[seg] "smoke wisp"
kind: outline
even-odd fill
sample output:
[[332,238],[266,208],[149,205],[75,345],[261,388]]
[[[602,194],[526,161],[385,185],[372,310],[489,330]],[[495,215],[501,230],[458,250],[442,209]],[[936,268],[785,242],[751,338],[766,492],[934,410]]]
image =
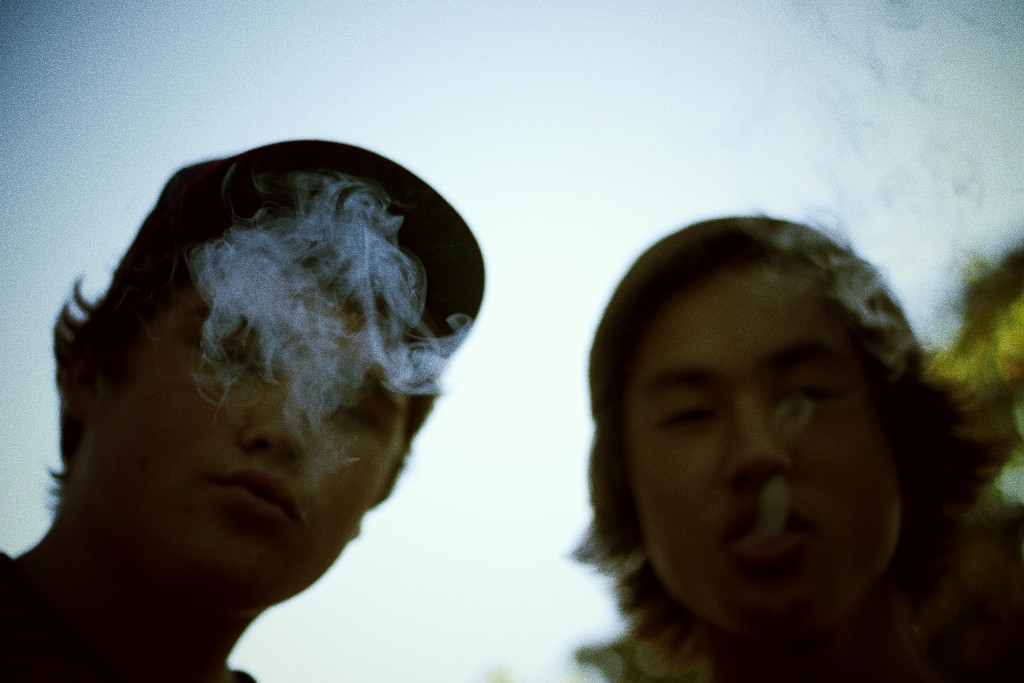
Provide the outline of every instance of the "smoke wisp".
[[[194,284],[210,309],[200,339],[205,369],[196,376],[201,385],[211,383],[226,394],[244,377],[258,375],[265,383],[286,385],[285,413],[292,427],[304,435],[316,435],[325,420],[337,411],[354,407],[369,384],[376,381],[388,391],[410,395],[437,394],[439,377],[449,357],[469,330],[469,318],[448,320],[457,333],[443,338],[435,336],[423,322],[426,282],[421,263],[398,246],[398,233],[404,218],[389,211],[389,195],[373,183],[339,173],[300,172],[283,175],[264,174],[253,179],[265,205],[252,217],[239,219],[222,237],[197,246],[188,258]],[[336,451],[333,466],[343,463],[348,456]]]

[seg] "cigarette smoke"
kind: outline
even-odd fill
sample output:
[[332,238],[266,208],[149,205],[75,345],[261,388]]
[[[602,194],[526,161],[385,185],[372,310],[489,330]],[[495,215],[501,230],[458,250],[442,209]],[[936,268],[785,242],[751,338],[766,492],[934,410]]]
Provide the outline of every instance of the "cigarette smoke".
[[[397,239],[403,218],[389,212],[390,197],[371,182],[334,172],[298,172],[285,175],[263,174],[253,181],[265,204],[253,217],[240,219],[219,238],[196,247],[188,258],[194,284],[210,309],[200,337],[205,370],[196,376],[199,384],[220,388],[224,397],[243,377],[259,376],[265,383],[286,385],[285,413],[292,427],[302,434],[317,435],[326,419],[338,410],[356,406],[369,383],[378,382],[390,392],[412,395],[437,394],[440,372],[469,329],[469,317],[449,319],[454,334],[439,339],[423,323],[426,282],[421,263],[398,246]],[[335,452],[334,467],[348,459],[344,452]]]
[[[760,80],[751,79],[752,91],[748,100],[749,124],[737,126],[738,172],[748,183],[753,205],[769,215],[787,215],[804,222],[844,225],[855,238],[860,253],[889,269],[916,328],[934,343],[952,334],[951,318],[935,304],[951,295],[950,271],[978,246],[987,250],[1020,214],[1024,192],[1018,168],[1024,149],[1019,109],[1024,51],[1024,3],[995,0],[968,2],[961,0],[871,0],[853,3],[791,1],[779,16],[779,33],[793,31],[776,43]],[[787,174],[771,172],[786,166]]]
[[789,445],[810,420],[814,408],[813,401],[804,394],[797,393],[785,397],[779,401],[772,412],[770,424],[773,430],[773,436],[779,440],[783,445]]
[[826,226],[817,226],[816,232],[799,229],[781,229],[770,237],[781,253],[776,264],[779,276],[784,276],[790,263],[795,262],[801,267],[809,266],[812,274],[820,280],[819,285],[824,296],[837,304],[847,319],[851,332],[857,336],[863,346],[889,373],[891,380],[902,374],[908,354],[918,346],[918,341],[893,293],[877,268],[858,256],[844,243],[844,239]]
[[752,529],[745,535],[744,540],[752,542],[758,542],[772,539],[784,531],[789,514],[790,502],[790,488],[787,480],[783,474],[776,474],[767,480],[759,496],[758,516]]
[[897,297],[890,290],[877,270],[866,262],[852,256],[848,259],[833,257],[833,278],[831,295],[858,324],[855,329],[865,347],[889,372],[892,379],[902,374],[907,354],[918,345],[916,337],[897,304]]
[[[785,530],[790,508],[790,486],[785,474],[775,473],[765,481],[758,498],[758,513],[754,525],[744,537],[744,541],[755,542],[765,541],[776,537]],[[784,449],[788,447],[804,428],[810,419],[814,408],[813,401],[805,395],[797,393],[784,397],[775,407],[771,415],[770,425],[772,429],[772,435]]]

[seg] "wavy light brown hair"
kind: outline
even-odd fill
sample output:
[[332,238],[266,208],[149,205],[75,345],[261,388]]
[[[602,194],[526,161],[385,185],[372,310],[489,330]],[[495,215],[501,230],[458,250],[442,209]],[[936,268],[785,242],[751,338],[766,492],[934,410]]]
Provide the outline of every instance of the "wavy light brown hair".
[[931,594],[944,571],[949,547],[959,521],[1007,457],[1012,440],[1001,413],[972,408],[958,388],[929,375],[926,356],[903,313],[876,270],[846,246],[809,226],[765,217],[730,217],[698,223],[669,235],[643,253],[620,282],[599,322],[591,352],[589,376],[595,434],[590,459],[591,527],[576,552],[577,559],[594,566],[614,580],[621,612],[627,617],[632,635],[685,662],[699,652],[692,613],[670,595],[646,556],[623,445],[622,398],[638,340],[653,315],[670,295],[725,268],[761,264],[808,273],[816,279],[826,305],[838,314],[864,358],[871,390],[894,454],[905,508],[899,544],[889,574],[915,605]]

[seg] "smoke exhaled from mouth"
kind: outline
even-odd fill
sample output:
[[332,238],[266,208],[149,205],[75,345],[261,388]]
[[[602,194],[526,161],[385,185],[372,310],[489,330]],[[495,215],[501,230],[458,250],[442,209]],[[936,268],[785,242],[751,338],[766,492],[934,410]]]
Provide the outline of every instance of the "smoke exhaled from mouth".
[[744,537],[745,541],[754,542],[766,541],[776,537],[784,531],[790,507],[790,489],[789,482],[783,474],[775,474],[766,482],[759,495],[757,516],[754,526]]
[[[413,395],[437,394],[439,374],[469,328],[469,317],[447,321],[456,332],[448,337],[435,337],[423,322],[426,282],[421,263],[398,246],[397,237],[403,218],[389,212],[390,199],[383,190],[366,181],[336,172],[301,172],[284,175],[262,175],[253,179],[266,205],[251,218],[240,219],[219,238],[198,246],[188,257],[194,284],[210,309],[202,331],[203,372],[196,377],[202,383],[214,382],[226,397],[241,378],[258,375],[266,384],[286,386],[285,413],[292,427],[308,435],[321,433],[324,421],[337,411],[355,406],[370,383],[377,382],[391,392]],[[343,463],[348,455],[337,451],[334,465]]]

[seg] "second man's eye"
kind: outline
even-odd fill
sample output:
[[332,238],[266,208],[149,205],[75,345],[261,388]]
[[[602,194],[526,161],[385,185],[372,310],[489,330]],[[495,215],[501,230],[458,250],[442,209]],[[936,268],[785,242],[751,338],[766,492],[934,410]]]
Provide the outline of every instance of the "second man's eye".
[[659,420],[659,426],[666,427],[695,425],[711,421],[715,416],[715,412],[710,408],[701,407],[675,411],[669,413]]
[[795,393],[812,400],[818,400],[830,398],[836,395],[836,391],[830,387],[824,386],[807,386],[798,389]]

